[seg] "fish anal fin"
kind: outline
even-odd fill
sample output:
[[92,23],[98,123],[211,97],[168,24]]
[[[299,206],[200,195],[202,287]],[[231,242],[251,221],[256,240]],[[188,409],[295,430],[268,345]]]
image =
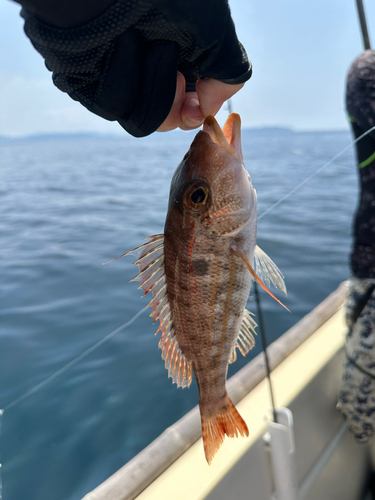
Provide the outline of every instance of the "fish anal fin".
[[290,310],[278,299],[269,290],[258,276],[251,265],[245,253],[238,248],[236,244],[232,244],[231,249],[244,263],[250,273],[260,286],[275,300],[283,307],[290,312]]
[[205,416],[204,407],[200,406],[202,425],[202,433],[205,456],[208,463],[210,465],[215,455],[223,443],[225,435],[229,437],[248,436],[249,432],[246,424],[233,404],[228,395],[227,395],[220,407],[219,411],[212,416]]
[[260,247],[256,245],[254,253],[255,267],[255,272],[268,287],[270,282],[278,289],[282,291],[287,295],[287,293],[283,275],[277,266],[272,260]]
[[242,355],[245,356],[255,345],[254,333],[256,336],[256,329],[257,324],[253,318],[251,313],[246,309],[244,309],[238,336],[237,340],[234,346],[231,354],[229,359],[229,363],[232,363],[236,361],[237,357],[236,349],[238,348]]
[[165,362],[165,367],[168,371],[168,378],[172,378],[172,382],[183,388],[189,387],[192,381],[192,368],[191,364],[182,353],[173,329],[171,329],[163,335],[159,342],[159,347],[162,351],[162,358]]

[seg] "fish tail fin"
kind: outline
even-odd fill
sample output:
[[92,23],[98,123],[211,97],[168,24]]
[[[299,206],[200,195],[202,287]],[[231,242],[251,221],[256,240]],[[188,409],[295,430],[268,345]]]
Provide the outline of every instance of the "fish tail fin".
[[248,436],[249,432],[246,424],[230,399],[228,395],[219,410],[215,415],[209,417],[205,416],[201,407],[202,432],[205,456],[209,465],[212,461],[224,440],[225,434],[229,437]]

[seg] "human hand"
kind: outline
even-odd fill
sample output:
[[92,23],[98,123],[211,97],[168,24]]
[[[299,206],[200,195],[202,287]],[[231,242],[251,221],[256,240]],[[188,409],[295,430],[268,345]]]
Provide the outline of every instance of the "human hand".
[[196,83],[196,92],[185,92],[186,81],[181,72],[177,72],[177,81],[175,97],[172,107],[167,117],[157,131],[164,132],[179,128],[183,130],[190,130],[198,128],[203,122],[206,117],[210,115],[215,116],[224,102],[240,90],[245,84],[230,85],[211,78],[207,79],[199,79]]
[[[238,91],[251,76],[252,67],[245,50],[237,37],[227,0],[188,0],[170,0],[142,2],[114,2],[110,0],[95,0],[100,8],[92,18],[92,9],[87,9],[88,0],[66,0],[62,2],[47,2],[39,0],[18,0],[24,7],[21,12],[25,20],[24,29],[35,47],[45,59],[45,64],[53,73],[53,82],[58,88],[83,105],[90,111],[105,119],[118,122],[127,132],[135,137],[144,137],[156,131],[166,131],[178,128],[189,130],[199,127],[208,115],[215,115],[225,101]],[[196,80],[196,92],[186,92],[185,78],[191,83]],[[183,73],[178,73],[177,68],[183,68]]]

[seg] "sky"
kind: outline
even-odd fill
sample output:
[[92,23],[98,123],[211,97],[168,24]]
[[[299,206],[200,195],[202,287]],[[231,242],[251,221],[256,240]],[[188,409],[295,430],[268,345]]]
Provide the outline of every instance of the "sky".
[[[245,47],[254,69],[252,78],[233,99],[233,109],[241,115],[244,127],[285,126],[298,130],[323,130],[344,129],[348,128],[344,108],[344,93],[346,72],[352,60],[363,50],[357,14],[354,0],[229,0],[238,36]],[[0,0],[0,135],[17,136],[40,133],[73,132],[125,133],[117,123],[108,122],[90,113],[53,86],[50,72],[45,68],[43,59],[34,49],[23,31],[23,22],[19,15],[20,6],[8,0]],[[370,37],[375,47],[375,1],[364,0]],[[227,113],[224,109],[218,114],[221,124]]]

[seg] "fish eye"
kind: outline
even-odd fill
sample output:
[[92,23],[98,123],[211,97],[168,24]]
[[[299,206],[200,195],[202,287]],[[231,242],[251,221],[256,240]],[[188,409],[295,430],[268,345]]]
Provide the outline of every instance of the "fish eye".
[[204,202],[206,198],[207,194],[203,189],[204,188],[199,188],[191,194],[191,199],[193,203],[193,204],[198,205]]
[[195,210],[199,210],[206,204],[208,197],[208,188],[206,184],[202,181],[198,181],[188,187],[186,191],[185,190],[184,201],[185,205],[190,209]]

